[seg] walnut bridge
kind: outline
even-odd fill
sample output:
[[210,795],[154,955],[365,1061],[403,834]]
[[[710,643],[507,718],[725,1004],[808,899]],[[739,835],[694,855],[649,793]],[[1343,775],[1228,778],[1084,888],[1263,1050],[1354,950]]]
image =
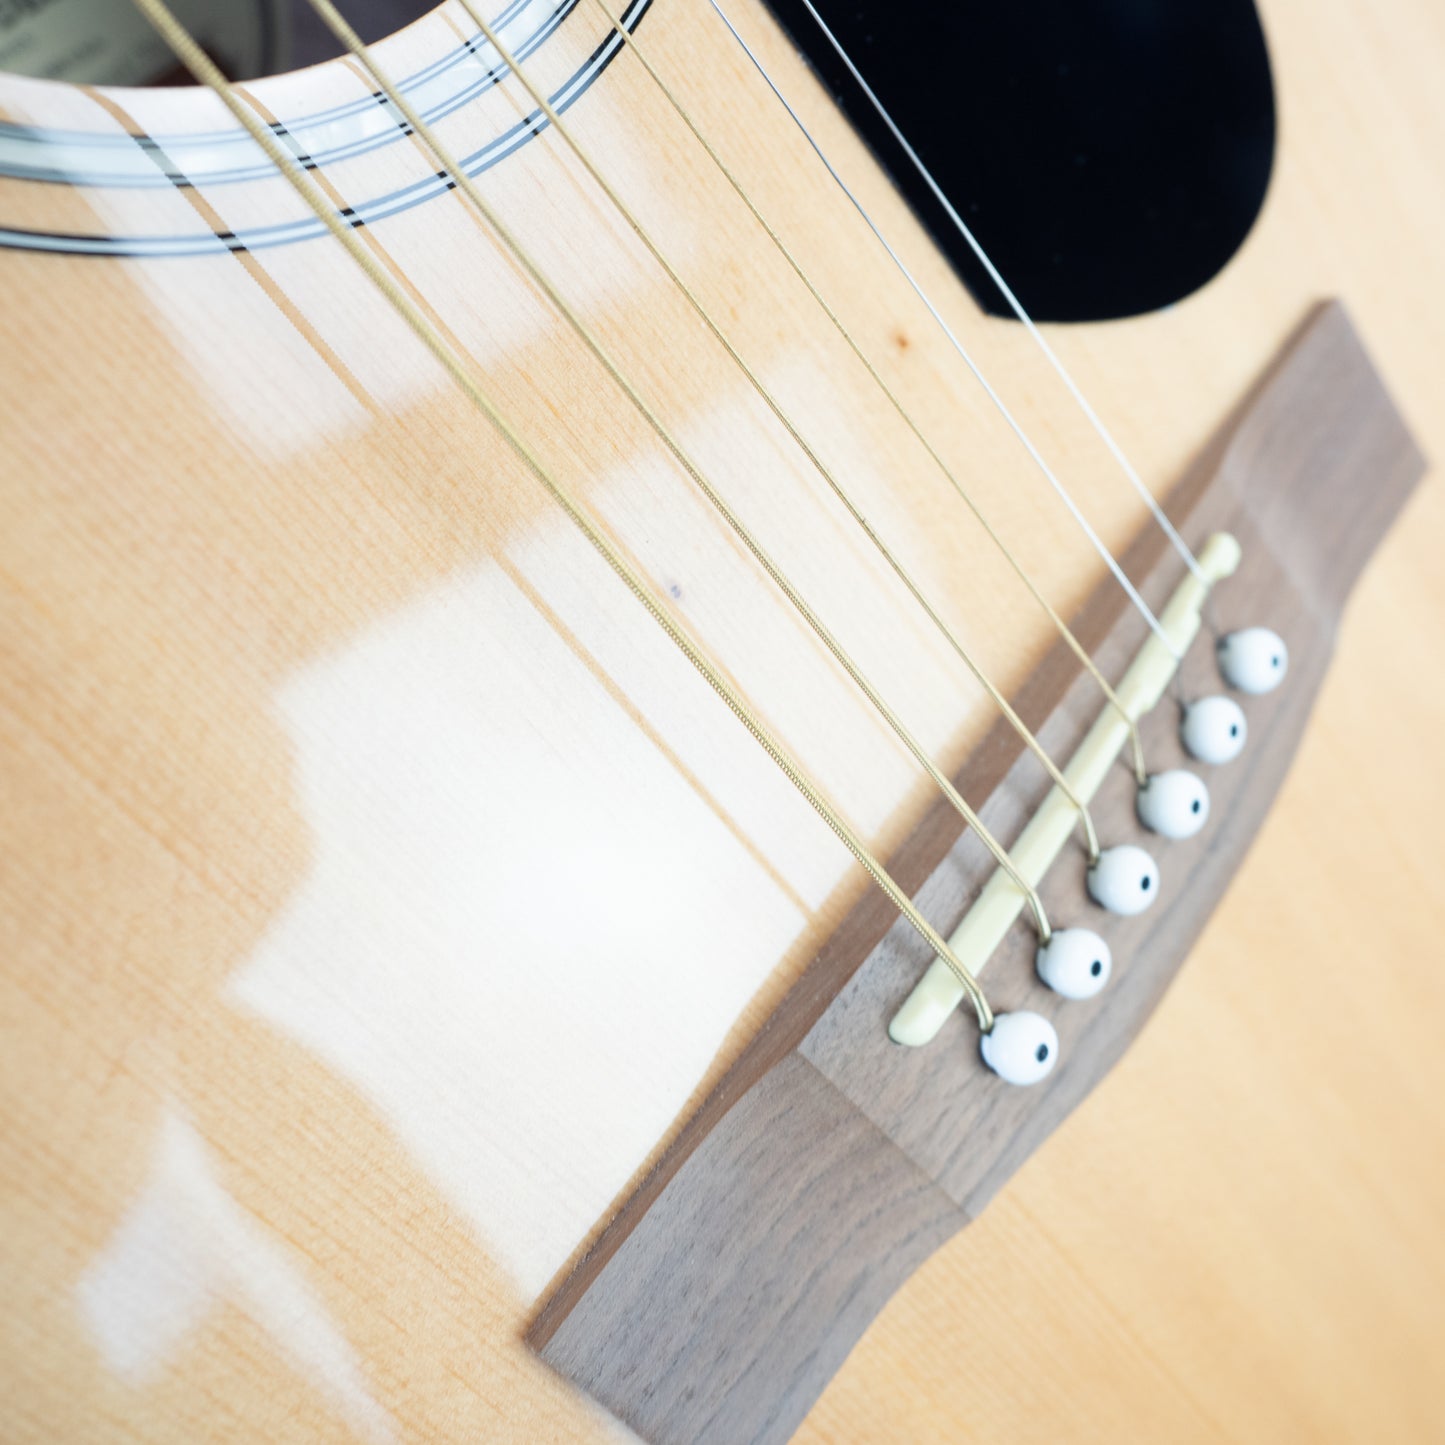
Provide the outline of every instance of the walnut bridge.
[[[1223,530],[1243,544],[1243,563],[1213,599],[1220,628],[1264,619],[1288,642],[1291,676],[1273,694],[1248,700],[1249,744],[1236,762],[1206,772],[1214,804],[1204,833],[1183,843],[1149,838],[1163,875],[1159,904],[1133,919],[1109,915],[1084,903],[1082,851],[1065,855],[1041,886],[1045,905],[1102,932],[1114,953],[1114,977],[1096,999],[1069,1003],[1036,979],[1031,931],[1017,923],[990,964],[987,991],[998,1009],[1031,1008],[1051,1018],[1062,1040],[1059,1067],[1036,1088],[1009,1087],[981,1063],[974,1019],[955,1013],[932,1044],[915,1050],[890,1043],[887,1025],[930,963],[927,949],[875,891],[855,909],[657,1166],[539,1313],[528,1336],[534,1349],[647,1440],[669,1445],[786,1440],[880,1307],[929,1254],[970,1221],[1118,1059],[1149,1017],[1244,857],[1290,764],[1326,669],[1341,608],[1360,570],[1423,471],[1423,460],[1338,304],[1316,310],[1174,492],[1169,510],[1193,546]],[[936,927],[953,930],[993,866],[965,845],[958,814],[940,800],[889,865]],[[998,836],[1014,839],[1048,792],[1048,782],[1002,718],[956,779]],[[1069,756],[1099,713],[1099,691],[1060,643],[1013,703],[1053,756]],[[1075,620],[1075,630],[1109,676],[1118,676],[1142,644],[1145,626],[1108,579]],[[1153,606],[1179,582],[1180,563],[1151,525],[1122,559]],[[1102,834],[1114,840],[1135,836],[1133,776],[1117,765],[1094,802]],[[1142,724],[1152,769],[1182,765],[1177,706],[1167,698]],[[1187,695],[1219,690],[1209,646],[1196,642],[1181,673]]]

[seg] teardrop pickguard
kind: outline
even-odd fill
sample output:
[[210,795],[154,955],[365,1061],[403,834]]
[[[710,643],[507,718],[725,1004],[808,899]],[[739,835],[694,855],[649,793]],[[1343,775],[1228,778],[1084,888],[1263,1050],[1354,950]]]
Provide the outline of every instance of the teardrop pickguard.
[[[1239,249],[1258,216],[1270,180],[1276,135],[1273,87],[1264,36],[1252,0],[1181,0],[1143,6],[1131,0],[1034,0],[1013,4],[939,6],[927,0],[812,0],[821,14],[1025,306],[1040,321],[1091,321],[1135,315],[1173,304],[1210,281]],[[771,7],[986,311],[1011,317],[1008,306],[799,0],[767,0]]]

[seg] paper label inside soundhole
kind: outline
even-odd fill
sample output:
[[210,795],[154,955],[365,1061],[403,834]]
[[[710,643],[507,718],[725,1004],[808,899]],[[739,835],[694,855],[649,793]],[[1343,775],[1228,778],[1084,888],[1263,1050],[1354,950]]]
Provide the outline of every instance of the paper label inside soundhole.
[[[0,0],[0,70],[76,83],[147,85],[178,77],[175,59],[167,46],[129,0]],[[284,43],[288,28],[283,22],[286,0],[170,0],[173,11],[233,79],[274,73],[285,65]]]

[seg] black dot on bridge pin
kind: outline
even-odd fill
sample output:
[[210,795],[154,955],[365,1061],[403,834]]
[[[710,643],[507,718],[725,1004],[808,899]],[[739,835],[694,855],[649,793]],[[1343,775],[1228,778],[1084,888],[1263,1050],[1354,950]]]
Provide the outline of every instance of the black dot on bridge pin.
[[1042,1063],[1047,1060],[1049,1053],[1049,1046],[1041,1042],[1036,1051],[1036,1058],[1038,1062]]

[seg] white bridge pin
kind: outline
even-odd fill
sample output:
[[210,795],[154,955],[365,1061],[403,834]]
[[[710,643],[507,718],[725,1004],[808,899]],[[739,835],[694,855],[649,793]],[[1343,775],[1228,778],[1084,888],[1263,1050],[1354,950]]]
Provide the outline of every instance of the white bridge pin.
[[985,1063],[1006,1082],[1022,1086],[1032,1085],[1040,1081],[1052,1071],[1058,1055],[1057,1033],[1047,1019],[1032,1011],[1021,1010],[997,1015],[992,1029],[981,1037],[981,1050]]
[[1273,630],[1263,627],[1251,627],[1227,634],[1216,645],[1221,674],[1231,686],[1247,694],[1258,695],[1272,691],[1284,680],[1288,667],[1288,651],[1283,639]]
[[1094,901],[1111,912],[1126,916],[1138,915],[1152,904],[1158,892],[1159,870],[1153,858],[1143,849],[1131,844],[1123,844],[1104,850],[1086,873],[1087,888]]
[[1048,943],[1039,947],[1036,953],[1036,964],[1039,975],[1050,988],[1069,999],[1082,1000],[1096,995],[1108,982],[1112,965],[1111,953],[1105,940],[1093,930],[1075,927],[1054,931]]
[[1202,779],[1186,769],[1172,769],[1150,776],[1137,793],[1136,807],[1139,818],[1148,829],[1170,839],[1181,840],[1194,836],[1202,829],[1209,815],[1209,791]]
[[1248,734],[1244,712],[1233,699],[1220,695],[1214,695],[1199,699],[1185,706],[1181,723],[1181,738],[1184,746],[1191,756],[1203,762],[1216,765],[1232,761],[1243,749]]

